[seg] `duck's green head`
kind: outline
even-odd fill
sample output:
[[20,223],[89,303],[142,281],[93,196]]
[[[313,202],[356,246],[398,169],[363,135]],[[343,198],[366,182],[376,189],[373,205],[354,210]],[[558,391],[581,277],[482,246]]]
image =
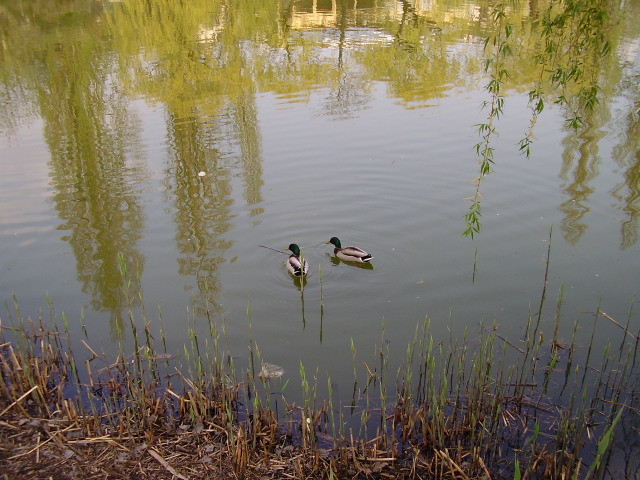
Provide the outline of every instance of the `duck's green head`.
[[336,248],[341,248],[341,244],[340,240],[336,237],[332,237],[328,242],[325,243],[329,244],[333,244]]
[[300,249],[298,245],[294,243],[291,243],[287,249],[288,250],[290,250],[294,255],[299,256],[300,256]]

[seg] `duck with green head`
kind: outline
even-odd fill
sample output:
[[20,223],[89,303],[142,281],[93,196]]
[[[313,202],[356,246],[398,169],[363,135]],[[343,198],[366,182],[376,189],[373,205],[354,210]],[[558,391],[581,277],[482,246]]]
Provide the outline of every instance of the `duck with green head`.
[[301,253],[300,249],[298,245],[292,242],[287,249],[292,252],[287,261],[287,269],[290,274],[297,277],[305,276],[308,272],[309,267],[307,260],[301,257]]
[[340,259],[347,262],[364,263],[370,262],[374,257],[370,254],[359,247],[353,246],[342,247],[340,240],[336,237],[332,237],[326,244],[334,244],[334,254]]

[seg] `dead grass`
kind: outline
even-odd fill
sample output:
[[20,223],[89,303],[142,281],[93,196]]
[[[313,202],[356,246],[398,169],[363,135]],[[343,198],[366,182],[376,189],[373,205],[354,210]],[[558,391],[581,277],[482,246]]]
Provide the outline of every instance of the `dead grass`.
[[[519,470],[523,479],[585,478],[590,467],[601,472],[610,443],[605,430],[621,407],[638,416],[637,336],[625,332],[619,354],[607,354],[600,368],[572,366],[575,344],[567,344],[568,355],[558,355],[557,338],[549,341],[549,351],[543,351],[533,322],[517,348],[491,331],[484,331],[474,344],[452,345],[450,352],[434,344],[426,323],[408,350],[406,366],[398,373],[396,391],[386,399],[386,352],[381,352],[380,366],[367,366],[367,394],[357,406],[365,435],[343,428],[343,418],[335,418],[331,400],[319,404],[302,368],[304,406],[285,404],[284,420],[260,397],[260,380],[249,371],[242,373],[240,381],[224,368],[217,351],[205,356],[213,362],[210,374],[205,371],[200,355],[191,354],[190,374],[169,366],[168,356],[155,352],[145,323],[146,344],[136,342],[136,352],[110,362],[81,340],[90,355],[81,374],[68,340],[70,333],[40,321],[9,328],[0,325],[0,479],[228,479],[461,479],[465,480],[514,478]],[[557,374],[568,394],[563,404],[554,403],[546,392]],[[505,349],[516,351],[520,359],[516,365],[504,361]],[[596,389],[586,389],[587,379]]]

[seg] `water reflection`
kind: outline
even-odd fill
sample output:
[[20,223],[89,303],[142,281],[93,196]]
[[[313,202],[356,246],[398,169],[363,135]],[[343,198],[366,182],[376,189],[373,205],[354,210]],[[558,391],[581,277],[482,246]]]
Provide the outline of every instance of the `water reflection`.
[[[289,25],[295,29],[301,29],[325,27],[334,27],[338,22],[338,8],[336,0],[308,0],[304,1],[297,1],[291,2],[290,18]],[[347,9],[347,2],[341,2],[342,8]]]
[[[174,128],[169,133],[171,137],[172,165],[168,168],[166,181],[175,205],[176,240],[179,253],[177,260],[180,274],[195,278],[198,289],[193,298],[200,314],[205,314],[210,306],[219,309],[215,297],[220,288],[217,276],[218,267],[224,260],[224,252],[232,244],[220,238],[228,231],[231,201],[229,197],[231,192],[230,173],[215,148],[207,148],[207,142],[202,140],[216,135],[216,124],[202,122],[198,119],[171,121]],[[206,176],[199,176],[199,172],[205,172]]]
[[[637,242],[640,229],[640,153],[638,147],[640,143],[640,103],[638,99],[640,95],[640,88],[636,82],[628,82],[623,85],[623,95],[626,100],[626,108],[619,117],[622,121],[621,132],[621,141],[613,148],[613,158],[624,171],[624,177],[613,190],[612,194],[619,204],[621,209],[627,217],[621,224],[621,236],[620,247],[625,250]],[[627,45],[625,49],[628,65],[632,65],[631,70],[638,74],[637,68],[639,64],[636,60],[640,57],[640,40]]]
[[[322,114],[334,121],[363,117],[377,100],[372,92],[381,84],[385,95],[408,109],[432,106],[463,88],[476,92],[484,83],[482,41],[491,26],[491,2],[380,1],[328,0],[241,2],[231,7],[221,1],[197,0],[178,4],[173,0],[160,0],[152,3],[135,1],[105,4],[74,1],[50,4],[24,1],[19,8],[2,5],[2,92],[0,130],[10,136],[20,124],[37,115],[43,117],[58,224],[76,259],[78,276],[95,309],[110,311],[115,324],[125,303],[117,258],[122,252],[131,272],[144,269],[145,258],[137,247],[146,223],[140,199],[148,174],[140,142],[141,128],[129,102],[134,98],[161,106],[166,115],[163,126],[168,151],[163,168],[163,186],[172,208],[178,267],[200,310],[221,309],[219,270],[235,240],[231,235],[234,201],[241,197],[255,227],[265,218],[263,140],[257,102],[261,93],[273,94],[283,102],[308,103],[319,87],[328,93],[319,101]],[[612,193],[625,217],[619,228],[623,250],[638,243],[640,200],[640,171],[637,81],[622,85],[622,95],[615,87],[620,78],[637,76],[637,43],[619,41],[623,47],[592,73],[610,87],[602,89],[600,107],[586,117],[584,129],[566,133],[560,176],[563,180],[562,227],[566,241],[576,245],[589,227],[587,219],[604,153],[598,151],[614,117],[623,119],[621,139],[613,151],[620,168],[619,179]],[[514,29],[519,49],[505,61],[511,75],[504,88],[515,95],[540,83],[537,65],[528,56],[542,45],[532,28]],[[551,4],[540,0],[523,3],[508,12],[513,25],[525,25]],[[625,115],[613,115],[610,108],[623,96]],[[242,193],[234,197],[235,179],[240,178]],[[604,32],[618,42],[619,30]],[[637,35],[637,26],[628,25],[629,35]],[[460,131],[471,125],[462,117]],[[372,265],[354,265],[371,270]]]
[[[611,192],[622,205],[621,208],[628,218],[621,223],[621,240],[620,245],[623,250],[633,245],[637,242],[638,238],[640,215],[640,151],[636,151],[634,155],[629,160],[629,164],[624,173],[624,180]],[[638,122],[636,122],[636,127],[638,126]]]
[[239,145],[239,154],[243,172],[244,196],[247,205],[252,206],[250,215],[254,217],[263,213],[263,208],[258,206],[263,200],[261,188],[264,182],[262,178],[263,171],[262,162],[262,142],[259,128],[257,111],[253,92],[244,91],[233,103],[233,112],[231,116],[234,121],[235,136]]
[[111,312],[112,331],[115,336],[121,327],[121,311],[129,304],[123,293],[125,281],[120,273],[118,256],[122,255],[128,265],[133,289],[137,289],[145,259],[137,247],[145,223],[139,197],[141,186],[146,181],[147,173],[141,161],[137,119],[129,110],[128,98],[111,84],[107,71],[108,57],[96,55],[98,45],[88,44],[87,38],[70,36],[60,39],[55,49],[46,50],[41,60],[49,65],[47,80],[39,84],[39,104],[45,124],[45,135],[51,155],[49,166],[54,190],[53,201],[62,222],[57,228],[64,232],[62,239],[70,244],[76,260],[77,272],[83,291],[91,294],[93,309]]
[[344,261],[333,255],[330,255],[330,259],[333,266],[337,266],[342,264],[351,267],[353,267],[365,270],[373,270],[375,266],[371,263],[359,263]]
[[591,148],[597,148],[597,143],[592,136],[586,133],[582,134],[571,134],[565,140],[565,148],[560,177],[569,183],[562,190],[568,197],[567,201],[560,205],[559,209],[564,215],[561,228],[566,241],[573,245],[577,243],[588,228],[588,224],[582,220],[590,210],[588,206],[590,196],[594,190],[589,184],[597,177],[599,158]]
[[635,155],[635,162],[625,171],[625,179],[628,192],[624,200],[624,205],[623,210],[627,217],[621,224],[621,248],[625,249],[637,243],[638,238],[640,215],[640,151]]
[[[354,338],[368,347],[381,317],[392,319],[396,352],[413,333],[412,322],[426,313],[445,318],[444,310],[461,309],[460,323],[495,317],[513,330],[540,279],[526,260],[540,250],[530,215],[542,210],[555,222],[560,214],[566,242],[576,245],[596,220],[589,209],[601,202],[602,172],[610,173],[607,142],[618,142],[614,150],[619,169],[613,173],[623,248],[637,247],[640,203],[640,166],[637,92],[630,84],[621,96],[616,86],[620,77],[636,78],[612,60],[592,73],[610,86],[601,90],[601,103],[579,131],[548,131],[548,146],[536,151],[554,175],[562,148],[562,192],[553,192],[514,168],[513,186],[500,177],[497,196],[506,208],[504,218],[519,219],[498,224],[495,251],[473,264],[473,285],[469,285],[471,243],[458,244],[465,192],[458,186],[473,170],[473,125],[480,114],[485,82],[483,40],[489,33],[492,2],[426,1],[242,1],[231,4],[214,0],[128,1],[83,11],[81,2],[47,4],[25,1],[19,4],[42,11],[42,18],[28,8],[20,12],[1,6],[0,113],[27,117],[35,111],[43,120],[49,153],[37,153],[48,160],[55,213],[48,225],[56,225],[73,253],[78,277],[95,310],[110,312],[114,334],[129,300],[122,291],[141,289],[142,272],[157,271],[171,279],[171,285],[157,286],[174,350],[184,341],[183,310],[194,307],[194,318],[224,313],[232,353],[245,350],[244,302],[255,302],[255,324],[266,351],[287,366],[303,361],[324,363],[327,372],[344,375],[345,339]],[[320,267],[309,278],[287,279],[283,262],[272,262],[264,268],[251,255],[259,241],[275,246],[293,230],[307,246],[324,229],[344,230],[352,222],[358,237],[374,238],[380,263],[340,265],[340,260],[317,250],[327,268],[324,286]],[[529,55],[542,45],[529,23],[531,11],[544,11],[550,2],[539,0],[509,11],[514,26],[514,55],[504,61],[510,75],[504,86],[506,103],[537,85],[541,75]],[[513,158],[517,139],[510,139],[512,118],[527,125],[527,114],[509,107],[497,127],[513,151],[496,159],[496,169]],[[583,260],[581,272],[571,263],[562,272],[577,290],[600,291]],[[539,188],[540,196],[524,208],[513,199],[529,187]],[[602,295],[607,296],[633,284],[621,275]],[[23,120],[0,119],[2,133],[13,133]],[[142,238],[151,218],[162,239]],[[119,273],[118,254],[127,261],[130,286]],[[487,275],[476,282],[475,267],[487,258]],[[161,144],[144,153],[140,138],[153,138]],[[333,215],[326,200],[335,194],[342,215]],[[560,123],[572,114],[555,108],[550,117]],[[132,111],[143,103],[146,117],[137,118]],[[611,113],[613,104],[623,104],[624,116]],[[284,210],[293,198],[302,213]],[[165,270],[148,259],[168,258]],[[152,186],[145,161],[155,167]],[[519,240],[517,256],[510,253],[512,241]],[[557,92],[550,92],[545,101],[551,106]],[[401,237],[407,250],[393,247]],[[329,173],[345,167],[346,175]],[[304,192],[290,187],[304,183]],[[28,288],[47,290],[41,283]],[[611,131],[623,133],[612,140]]]
[[[191,2],[181,15],[175,15],[172,2],[157,4],[155,12],[162,25],[146,21],[146,13],[134,7],[115,10],[113,23],[118,29],[137,28],[143,40],[146,56],[154,59],[152,70],[133,64],[134,76],[127,78],[130,87],[146,97],[165,104],[168,112],[167,133],[171,162],[167,167],[165,185],[175,206],[176,240],[180,255],[177,260],[179,274],[194,279],[196,290],[193,295],[194,308],[201,314],[222,310],[217,298],[221,289],[218,276],[218,270],[233,242],[224,238],[230,227],[233,171],[238,168],[242,171],[244,201],[252,207],[249,215],[256,217],[262,213],[262,166],[261,141],[255,104],[255,87],[251,77],[240,73],[251,70],[248,55],[237,41],[246,25],[233,18],[241,11],[206,2]],[[215,22],[207,21],[213,8]],[[206,172],[201,178],[198,172]]]

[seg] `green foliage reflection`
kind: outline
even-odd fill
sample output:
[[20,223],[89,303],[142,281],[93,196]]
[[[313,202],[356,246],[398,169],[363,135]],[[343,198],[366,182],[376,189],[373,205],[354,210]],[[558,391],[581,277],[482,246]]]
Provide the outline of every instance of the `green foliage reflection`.
[[[527,158],[534,152],[535,122],[550,104],[563,110],[567,129],[561,176],[568,178],[562,230],[567,240],[577,242],[585,228],[582,220],[599,160],[593,153],[607,120],[613,118],[611,103],[621,78],[633,76],[633,67],[623,71],[619,57],[624,35],[638,36],[637,3],[608,0],[434,2],[354,1],[317,2],[268,0],[264,1],[174,0],[106,2],[25,0],[17,2],[0,1],[0,132],[9,137],[22,124],[42,117],[51,156],[50,167],[61,224],[74,251],[82,284],[93,294],[95,307],[117,311],[120,301],[114,297],[119,277],[115,272],[116,251],[143,266],[136,244],[145,225],[137,186],[147,178],[140,151],[140,124],[130,103],[139,97],[166,110],[166,143],[170,152],[162,175],[174,205],[181,274],[194,278],[199,287],[215,296],[217,269],[230,245],[221,238],[228,229],[233,174],[240,170],[244,200],[259,218],[262,198],[262,142],[255,95],[273,91],[285,102],[308,102],[313,89],[326,88],[323,113],[336,119],[355,117],[368,107],[375,82],[384,84],[389,95],[407,108],[427,107],[461,88],[475,88],[478,82],[486,81],[486,117],[479,125],[475,153],[480,165],[467,215],[465,235],[472,236],[481,230],[481,182],[496,166],[495,135],[509,94],[527,91],[532,118],[517,147]],[[637,242],[639,206],[637,141],[638,135],[637,86],[622,85],[630,106],[623,114],[622,137],[613,154],[625,173],[613,193],[628,217],[621,230],[623,249]]]
[[486,122],[479,125],[478,130],[481,140],[475,147],[480,162],[480,175],[475,181],[475,194],[470,198],[471,204],[465,218],[467,229],[462,234],[472,238],[481,228],[480,184],[483,178],[491,171],[494,159],[491,141],[496,132],[495,122],[503,112],[504,104],[503,90],[507,81],[521,65],[509,63],[510,59],[534,65],[534,81],[528,93],[531,116],[529,129],[519,142],[519,151],[529,158],[531,152],[535,125],[539,115],[543,112],[546,100],[554,102],[565,110],[565,124],[576,133],[586,126],[584,116],[589,115],[599,106],[602,93],[601,83],[606,85],[611,64],[605,60],[612,51],[612,45],[619,36],[616,25],[622,7],[621,3],[614,0],[587,1],[583,0],[570,0],[559,2],[550,2],[531,12],[534,21],[523,26],[523,35],[518,35],[519,42],[530,40],[519,45],[522,53],[514,58],[515,47],[512,36],[517,25],[522,25],[518,11],[519,1],[513,0],[507,2],[500,2],[494,6],[490,17],[493,27],[485,42],[485,49],[488,53],[485,63],[485,71],[490,75],[486,89],[491,99],[484,104],[490,108]]

